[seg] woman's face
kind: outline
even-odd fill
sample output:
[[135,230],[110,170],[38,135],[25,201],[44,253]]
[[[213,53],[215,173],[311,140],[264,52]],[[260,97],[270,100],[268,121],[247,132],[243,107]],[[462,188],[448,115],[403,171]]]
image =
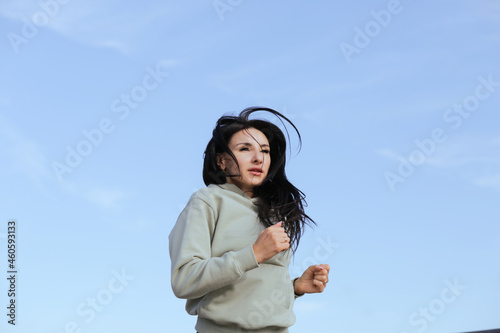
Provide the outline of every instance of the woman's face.
[[267,176],[271,162],[270,153],[270,146],[267,137],[260,131],[254,128],[249,128],[235,133],[231,138],[228,145],[238,162],[239,168],[230,156],[226,152],[218,156],[218,163],[222,170],[231,175],[240,175],[235,177],[226,177],[227,183],[234,184],[251,197],[253,197],[253,191],[254,187],[260,185]]

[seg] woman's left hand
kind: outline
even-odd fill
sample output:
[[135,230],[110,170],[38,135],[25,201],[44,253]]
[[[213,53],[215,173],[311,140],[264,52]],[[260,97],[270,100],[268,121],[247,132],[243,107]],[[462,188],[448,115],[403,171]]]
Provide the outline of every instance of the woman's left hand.
[[322,264],[320,265],[313,265],[307,268],[300,278],[297,279],[294,284],[294,291],[296,295],[301,295],[307,293],[319,293],[323,292],[326,286],[329,281],[329,274],[330,266],[326,264]]

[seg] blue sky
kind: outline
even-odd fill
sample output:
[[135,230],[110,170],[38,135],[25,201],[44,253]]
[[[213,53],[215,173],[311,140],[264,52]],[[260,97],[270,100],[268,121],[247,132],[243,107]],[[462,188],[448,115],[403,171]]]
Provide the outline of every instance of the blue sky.
[[[7,220],[18,220],[18,315],[16,329],[7,324],[3,313],[2,332],[192,332],[195,319],[184,312],[184,301],[176,299],[171,291],[167,236],[192,192],[204,186],[201,176],[203,152],[217,118],[255,104],[273,108],[289,116],[303,134],[303,149],[297,154],[297,140],[293,135],[287,175],[307,196],[309,214],[319,225],[307,230],[290,270],[295,276],[311,263],[322,262],[331,265],[331,283],[323,294],[305,296],[294,304],[297,321],[290,331],[364,332],[385,333],[458,332],[500,328],[499,210],[500,186],[500,62],[500,3],[492,0],[462,1],[358,1],[354,4],[329,1],[143,1],[5,0],[0,4],[1,49],[0,112],[0,223],[0,246],[6,259]],[[7,304],[7,281],[3,280],[1,303]]]

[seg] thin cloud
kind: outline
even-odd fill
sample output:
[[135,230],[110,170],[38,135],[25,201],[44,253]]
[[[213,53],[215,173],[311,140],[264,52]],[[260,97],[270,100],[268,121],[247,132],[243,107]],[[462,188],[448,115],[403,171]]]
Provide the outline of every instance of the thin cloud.
[[86,197],[89,201],[103,208],[114,209],[121,208],[123,202],[130,197],[130,194],[124,191],[120,190],[111,189],[97,188],[87,192]]
[[34,141],[26,138],[23,135],[6,117],[0,114],[0,150],[4,159],[9,161],[8,168],[4,167],[1,172],[5,178],[11,175],[21,175],[31,180],[39,189],[48,194],[47,186],[50,184],[58,184],[63,191],[77,197],[83,198],[102,208],[109,209],[122,209],[124,202],[132,195],[128,192],[123,190],[100,188],[96,188],[88,190],[83,189],[79,184],[66,181],[62,183],[58,182],[52,171],[48,168],[49,163],[41,146]]
[[394,161],[399,161],[402,156],[398,154],[394,151],[388,148],[382,148],[375,151],[377,155],[387,158]]
[[445,143],[446,146],[441,151],[441,153],[429,160],[434,161],[434,166],[442,168],[450,168],[469,167],[473,168],[478,167],[482,169],[500,167],[500,156],[499,152],[500,146],[500,137],[489,138],[487,139],[483,138],[463,137],[463,138],[450,142]]
[[0,145],[5,158],[9,161],[11,168],[3,171],[9,174],[14,174],[21,173],[33,180],[36,184],[40,185],[42,181],[53,177],[47,167],[47,160],[41,147],[34,141],[27,138],[4,116],[0,114],[0,134],[2,145]]
[[131,50],[127,44],[122,41],[118,40],[106,39],[108,40],[96,41],[95,44],[96,46],[100,47],[113,49],[123,54],[126,54],[131,52]]
[[[151,30],[151,24],[164,17],[164,22],[170,22],[169,17],[177,16],[176,11],[180,8],[178,5],[166,4],[162,2],[144,3],[124,3],[116,0],[112,1],[104,1],[90,0],[82,2],[71,1],[66,4],[61,4],[50,13],[48,23],[39,30],[47,29],[62,35],[74,41],[95,47],[111,48],[121,53],[129,53],[133,51],[137,41],[142,39],[141,35]],[[8,0],[0,4],[0,16],[20,21],[25,20],[33,21],[33,15],[40,12],[47,13],[41,6],[38,1],[24,0],[20,1]],[[12,32],[20,34],[21,30]]]
[[[486,138],[479,138],[463,137],[463,138],[449,142],[444,143],[443,146],[439,146],[433,154],[426,157],[423,163],[416,168],[420,168],[424,166],[431,167],[447,174],[453,174],[476,186],[500,190],[500,137]],[[408,160],[408,156],[403,156],[391,149],[386,148],[375,151],[380,156],[398,163],[404,159]]]
[[26,0],[3,0],[0,4],[0,15],[10,19],[17,20],[21,20],[25,17],[30,17],[37,11],[41,9],[36,1]]
[[478,185],[476,186],[492,189],[498,191],[500,191],[500,173],[496,174],[493,174],[478,178],[473,180],[473,184]]

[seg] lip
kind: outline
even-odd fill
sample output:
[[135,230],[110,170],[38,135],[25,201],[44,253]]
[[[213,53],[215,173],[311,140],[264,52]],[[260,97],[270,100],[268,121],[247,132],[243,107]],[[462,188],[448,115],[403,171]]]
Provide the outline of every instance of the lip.
[[258,176],[262,174],[263,174],[263,170],[260,168],[254,168],[247,170],[252,174]]

